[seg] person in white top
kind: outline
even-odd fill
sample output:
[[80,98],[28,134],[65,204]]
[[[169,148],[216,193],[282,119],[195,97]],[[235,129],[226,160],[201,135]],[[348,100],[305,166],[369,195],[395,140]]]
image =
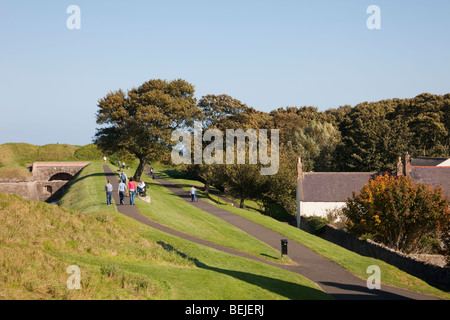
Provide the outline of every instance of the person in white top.
[[110,180],[108,180],[106,186],[105,184],[105,188],[107,199],[107,205],[109,206],[111,205],[112,197],[113,186],[112,185],[110,182]]
[[194,202],[195,201],[196,191],[195,187],[193,185],[190,190],[191,200],[191,202]]
[[145,183],[142,179],[141,182],[138,186],[137,188],[137,192],[142,192],[144,190],[145,186]]
[[127,189],[125,184],[121,179],[120,182],[118,186],[118,189],[120,201],[120,205],[123,205],[124,203],[124,199],[126,191],[126,189]]

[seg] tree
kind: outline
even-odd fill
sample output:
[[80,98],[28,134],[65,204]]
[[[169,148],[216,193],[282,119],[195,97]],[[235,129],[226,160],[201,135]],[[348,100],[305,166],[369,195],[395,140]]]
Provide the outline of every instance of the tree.
[[396,113],[408,126],[412,134],[410,141],[410,153],[422,156],[447,156],[449,153],[449,143],[448,138],[450,134],[448,124],[449,119],[448,110],[450,102],[450,95],[440,96],[442,95],[434,95],[427,93],[423,93],[414,98],[402,100],[396,109]]
[[442,109],[444,116],[444,122],[447,133],[447,136],[444,142],[444,147],[445,147],[447,151],[447,155],[450,155],[450,94],[446,94],[444,97],[444,101],[443,104]]
[[294,136],[294,132],[299,129],[303,129],[307,124],[314,120],[317,121],[321,121],[328,117],[324,114],[319,112],[316,107],[310,107],[304,106],[299,108],[297,107],[292,107],[280,108],[276,110],[271,111],[269,115],[270,117],[270,126],[280,130],[280,143],[285,144],[291,143]]
[[358,236],[370,234],[377,241],[396,249],[409,253],[417,250],[419,241],[428,235],[438,233],[442,238],[445,225],[448,233],[448,226],[450,222],[449,200],[444,196],[441,188],[433,188],[422,183],[416,183],[410,178],[403,176],[397,177],[385,174],[369,181],[358,194],[354,192],[353,199],[348,199],[343,210],[344,215],[348,218],[347,227],[349,232]]
[[399,102],[398,98],[397,100],[385,100],[373,103],[362,103],[353,108],[347,115],[340,125],[340,129],[342,136],[342,142],[336,149],[336,160],[339,165],[338,169],[341,171],[379,171],[394,170],[396,161],[399,154],[403,154],[409,150],[409,141],[411,134],[406,123],[396,116],[394,112],[396,106]]
[[279,204],[291,215],[296,215],[296,198],[297,176],[297,154],[289,147],[282,145],[280,148],[280,166],[277,174],[267,177],[266,187],[264,192],[260,197],[267,211],[270,206],[274,204]]
[[211,94],[202,97],[198,103],[198,107],[202,110],[202,124],[204,129],[216,127],[219,121],[223,120],[225,118],[239,114],[247,111],[251,109],[245,104],[240,101],[225,94],[219,95],[211,95]]
[[174,80],[170,82],[158,79],[148,81],[137,88],[130,89],[126,94],[121,90],[111,92],[98,101],[97,124],[105,126],[97,129],[94,142],[105,154],[112,154],[120,150],[126,150],[140,161],[134,176],[134,180],[139,180],[146,164],[151,160],[156,160],[160,155],[170,153],[173,143],[170,139],[173,130],[191,124],[193,120],[200,117],[200,111],[197,106],[194,96],[194,86],[182,79]]
[[219,166],[217,172],[220,173],[221,182],[226,189],[226,192],[240,199],[240,208],[244,208],[244,201],[247,199],[258,199],[264,191],[264,186],[268,177],[260,174],[260,165],[242,164],[236,164]]
[[[215,95],[209,94],[201,98],[198,103],[198,107],[202,112],[202,136],[205,131],[212,128],[222,130],[222,134],[225,135],[226,124],[224,123],[227,118],[239,116],[237,115],[248,112],[256,112],[240,101],[225,94],[219,95]],[[209,192],[210,186],[216,181],[220,181],[218,174],[218,169],[216,164],[203,164],[191,164],[186,166],[186,169],[192,174],[200,178],[204,183],[204,190],[207,195]],[[207,143],[202,140],[202,150],[206,147]]]
[[340,123],[344,120],[345,116],[353,109],[350,105],[343,105],[345,106],[341,106],[336,109],[329,109],[324,112],[327,116],[326,121],[331,123],[336,126],[339,127]]
[[332,171],[334,150],[340,141],[340,132],[331,124],[327,122],[323,122],[311,121],[304,129],[297,130],[295,133],[292,145],[297,154],[301,156],[304,167],[304,171]]

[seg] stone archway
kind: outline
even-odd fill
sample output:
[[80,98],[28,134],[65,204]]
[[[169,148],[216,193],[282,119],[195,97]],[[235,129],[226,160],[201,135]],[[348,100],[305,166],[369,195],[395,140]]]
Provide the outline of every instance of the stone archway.
[[52,181],[56,180],[61,181],[68,181],[73,180],[74,176],[68,173],[64,172],[60,172],[51,176],[49,180],[47,181]]

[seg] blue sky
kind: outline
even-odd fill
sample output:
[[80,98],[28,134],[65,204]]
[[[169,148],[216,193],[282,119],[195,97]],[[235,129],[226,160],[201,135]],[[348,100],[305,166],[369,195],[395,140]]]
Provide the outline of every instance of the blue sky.
[[[96,127],[97,100],[113,90],[133,88],[150,79],[184,79],[195,85],[197,98],[207,94],[228,94],[259,110],[268,111],[287,106],[314,106],[324,110],[348,104],[353,106],[360,102],[394,98],[409,98],[424,92],[443,94],[450,93],[450,1],[318,0],[314,1],[264,0],[217,1],[213,0],[163,1],[44,0],[40,1],[2,0],[0,6],[0,143],[23,142],[41,145],[55,142],[82,145],[91,143]],[[70,30],[66,27],[67,7],[73,4],[81,8],[81,30]],[[366,12],[368,5],[378,5],[381,10],[381,30],[369,30],[365,24],[369,16]]]

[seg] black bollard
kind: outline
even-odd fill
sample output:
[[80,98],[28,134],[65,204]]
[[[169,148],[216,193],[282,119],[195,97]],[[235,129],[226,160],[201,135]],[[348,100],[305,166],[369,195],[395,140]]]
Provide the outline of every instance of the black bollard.
[[286,239],[281,239],[281,255],[283,258],[283,255],[287,255],[288,253],[288,246],[287,248],[288,240]]

